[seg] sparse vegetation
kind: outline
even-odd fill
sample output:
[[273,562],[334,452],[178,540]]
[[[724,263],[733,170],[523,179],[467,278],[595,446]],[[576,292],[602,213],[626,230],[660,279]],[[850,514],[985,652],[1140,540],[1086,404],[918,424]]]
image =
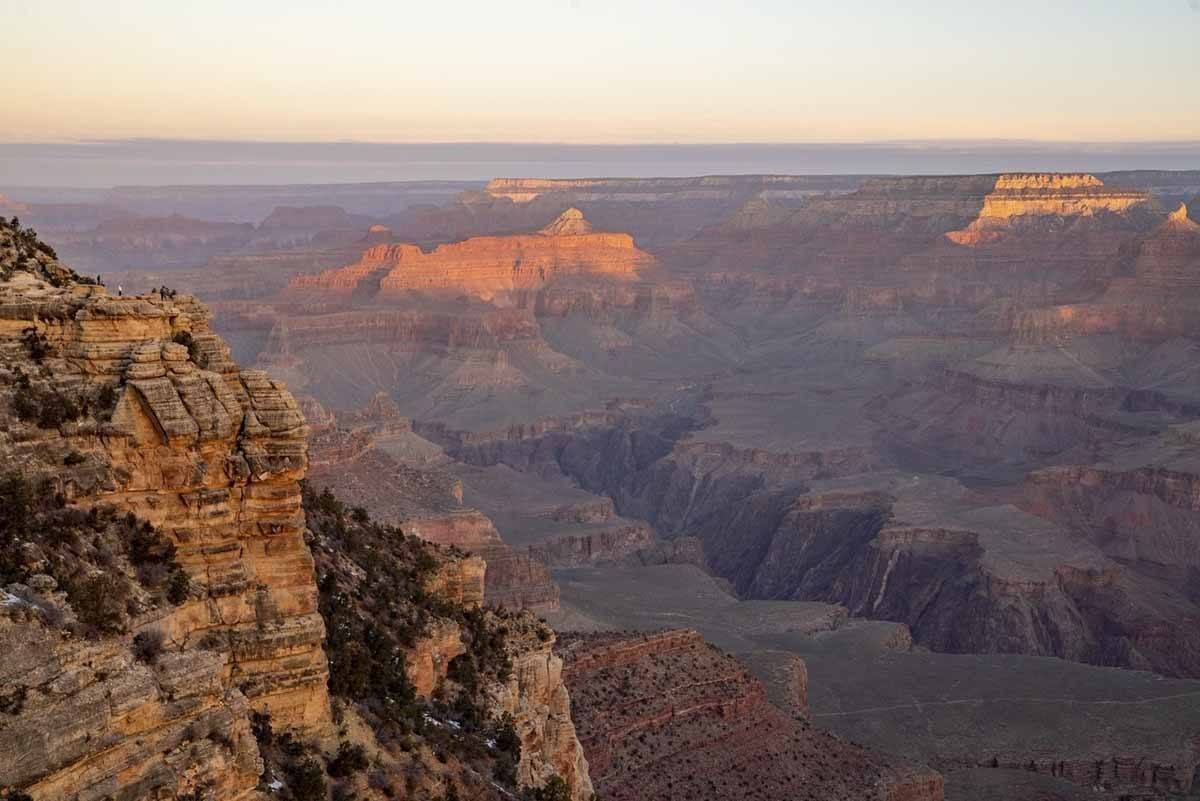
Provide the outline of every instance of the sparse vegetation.
[[337,778],[348,777],[366,770],[369,764],[365,751],[362,746],[344,741],[339,744],[338,752],[329,763],[328,770],[329,775]]
[[[378,742],[400,753],[419,754],[418,744],[428,747],[440,763],[464,762],[474,766],[474,774],[488,776],[515,792],[521,743],[510,715],[497,719],[489,709],[489,688],[508,679],[512,669],[506,634],[515,616],[495,611],[451,604],[427,588],[445,560],[462,558],[461,552],[440,549],[391,526],[372,521],[365,509],[348,507],[329,491],[303,486],[303,496],[314,553],[317,557],[320,609],[326,624],[331,694],[350,703],[375,731]],[[467,651],[449,664],[447,677],[430,699],[420,698],[409,680],[405,650],[414,646],[435,619],[457,623]],[[330,763],[330,775],[339,778],[349,765],[360,764],[351,752],[339,753]]]
[[136,659],[145,664],[154,664],[163,651],[164,639],[162,632],[155,630],[150,630],[136,635],[133,639],[132,650]]
[[56,428],[92,415],[99,421],[106,421],[110,418],[117,399],[117,393],[114,387],[106,384],[91,392],[67,392],[44,381],[35,384],[27,373],[18,371],[11,403],[12,412],[22,421],[35,423],[39,428]]
[[[187,597],[187,576],[177,561],[174,546],[150,525],[131,514],[122,515],[106,507],[70,508],[49,478],[30,480],[15,471],[0,476],[0,585],[26,582],[34,573],[45,572],[65,591],[80,633],[92,637],[124,631],[137,586],[162,602],[178,603]],[[57,622],[63,611],[48,604],[39,608],[47,622]]]
[[30,358],[34,361],[40,364],[51,351],[47,338],[33,326],[25,330],[22,335],[22,341],[29,352]]
[[559,775],[552,775],[541,787],[529,789],[525,794],[527,801],[571,801],[571,794],[569,785]]
[[255,711],[251,716],[251,727],[266,765],[262,780],[264,784],[276,779],[284,783],[287,789],[284,797],[294,801],[324,801],[327,797],[326,771],[321,753],[313,746],[295,738],[289,733],[276,734],[273,729],[269,713]]
[[129,586],[118,576],[105,573],[97,573],[70,580],[66,586],[69,599],[86,635],[93,638],[107,634],[117,634],[124,630],[127,617],[126,602],[129,596]]
[[8,280],[16,270],[31,272],[56,287],[64,286],[70,281],[87,284],[94,284],[95,280],[77,274],[57,263],[57,254],[51,246],[41,241],[33,228],[23,226],[19,218],[15,216],[10,219],[0,218],[0,280]]
[[0,788],[0,801],[34,801],[33,797],[24,792],[13,788]]

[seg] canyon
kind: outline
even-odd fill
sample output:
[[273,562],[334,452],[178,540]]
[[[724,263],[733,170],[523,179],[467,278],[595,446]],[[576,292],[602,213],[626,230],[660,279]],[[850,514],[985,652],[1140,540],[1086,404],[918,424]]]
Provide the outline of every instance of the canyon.
[[[280,381],[233,363],[225,343],[209,329],[209,311],[189,295],[116,296],[58,263],[53,250],[7,220],[0,228],[0,337],[4,374],[1,449],[6,465],[0,639],[9,655],[1,672],[0,787],[37,799],[166,798],[253,799],[293,786],[315,761],[295,763],[296,754],[372,750],[377,761],[414,765],[426,788],[456,787],[477,774],[464,757],[434,759],[433,746],[399,749],[381,739],[386,721],[370,716],[371,697],[347,690],[337,633],[365,612],[349,602],[350,588],[372,578],[353,547],[325,548],[322,543],[347,531],[338,502],[305,495],[309,433],[300,406]],[[571,725],[569,701],[552,648],[554,635],[528,616],[482,613],[484,563],[356,519],[354,525],[403,549],[385,569],[403,572],[406,559],[414,559],[412,604],[433,598],[435,613],[413,606],[398,683],[412,687],[415,703],[454,682],[447,674],[459,655],[479,658],[464,625],[499,648],[505,668],[480,689],[459,688],[461,703],[482,703],[486,719],[510,719],[518,754],[509,783],[536,788],[556,775],[576,800],[591,796],[587,770]],[[354,789],[365,797],[384,797],[362,776]],[[341,578],[342,595],[330,596],[329,583]],[[485,797],[499,797],[496,785],[484,782]],[[276,737],[289,744],[279,757]]]
[[[664,665],[736,676],[712,701],[713,715],[739,745],[719,756],[775,776],[755,757],[758,728],[796,745],[774,762],[816,782],[801,755],[819,737],[846,738],[844,758],[906,798],[932,791],[924,770],[945,776],[945,797],[1066,798],[1092,787],[1115,798],[1187,795],[1196,786],[1200,609],[1195,448],[1200,407],[1195,319],[1199,242],[1193,172],[951,176],[747,176],[671,179],[498,179],[400,209],[281,209],[269,227],[282,233],[272,244],[198,255],[187,268],[129,273],[129,286],[168,284],[207,299],[231,353],[294,391],[309,426],[309,483],[427,540],[481,556],[488,566],[472,601],[542,614],[557,632],[567,688],[584,702],[575,718],[595,786],[606,797],[637,797],[683,781],[685,759],[702,760],[711,720],[631,723],[664,758],[661,771],[634,769],[633,749],[650,747],[618,731],[619,714],[587,684],[612,678],[571,666],[578,655],[685,625],[737,657],[739,668],[700,644],[629,657],[665,696],[687,683]],[[796,659],[808,666],[810,722],[833,733],[795,728]],[[833,777],[816,798],[858,792]]]

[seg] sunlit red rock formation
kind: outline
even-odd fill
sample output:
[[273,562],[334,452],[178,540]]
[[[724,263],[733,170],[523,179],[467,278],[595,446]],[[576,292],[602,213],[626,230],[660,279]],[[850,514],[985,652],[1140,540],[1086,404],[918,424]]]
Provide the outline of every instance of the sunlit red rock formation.
[[763,294],[763,303],[780,302],[794,295],[837,302],[852,292],[869,295],[887,289],[891,294],[890,311],[909,306],[965,305],[979,307],[998,298],[1042,303],[1056,293],[1095,291],[1100,281],[1118,274],[1128,258],[1127,249],[1152,220],[1153,201],[1143,192],[1110,187],[1089,175],[1021,174],[993,176],[908,177],[867,179],[855,192],[809,199],[796,209],[778,208],[759,200],[728,221],[658,255],[669,268],[695,276],[707,292],[728,294],[731,288]]
[[1098,177],[1084,174],[1011,174],[1000,176],[991,191],[984,198],[978,217],[964,230],[947,232],[947,238],[960,245],[977,245],[995,238],[1015,217],[1090,217],[1102,212],[1119,213],[1149,201],[1149,195],[1143,192],[1108,188]]
[[463,290],[489,296],[496,292],[535,288],[555,278],[576,275],[600,275],[611,278],[631,278],[652,259],[636,247],[628,234],[594,232],[578,209],[569,209],[536,234],[471,238],[462,242],[442,245],[427,253],[414,244],[380,245],[368,249],[357,264],[316,275],[294,279],[291,286],[296,290],[352,291],[369,279],[376,282],[381,295],[414,290]]

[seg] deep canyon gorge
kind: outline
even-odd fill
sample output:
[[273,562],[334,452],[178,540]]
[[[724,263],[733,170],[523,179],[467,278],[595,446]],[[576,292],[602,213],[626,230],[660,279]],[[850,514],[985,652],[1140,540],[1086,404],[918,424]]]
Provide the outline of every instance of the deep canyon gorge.
[[877,799],[891,801],[1191,798],[1200,788],[1200,171],[936,176],[722,176],[651,179],[540,179],[190,191],[123,189],[86,203],[8,194],[0,237],[0,455],[10,467],[0,578],[0,785],[37,799],[252,799],[297,792],[307,771],[359,798],[508,798],[560,788],[572,799]]

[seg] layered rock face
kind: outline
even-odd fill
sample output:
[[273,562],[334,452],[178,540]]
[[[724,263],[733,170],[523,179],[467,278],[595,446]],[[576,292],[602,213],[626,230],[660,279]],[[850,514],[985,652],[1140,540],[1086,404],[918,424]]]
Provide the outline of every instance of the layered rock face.
[[548,611],[558,608],[558,591],[545,564],[530,554],[518,552],[504,542],[492,521],[479,510],[464,505],[462,482],[443,470],[446,459],[438,447],[414,433],[408,420],[399,417],[394,405],[385,395],[378,395],[365,409],[342,414],[336,418],[313,400],[305,404],[324,424],[313,427],[313,468],[308,477],[313,486],[328,487],[347,502],[364,507],[377,519],[401,525],[406,532],[444,547],[454,546],[479,556],[487,563],[486,588],[481,595],[491,604],[513,609],[529,608]]
[[1023,311],[1014,318],[1013,329],[1021,336],[1033,332],[1042,340],[1062,340],[1069,337],[1114,334],[1149,343],[1161,343],[1175,337],[1192,337],[1196,335],[1195,319],[1191,312],[1200,290],[1200,226],[1188,217],[1187,205],[1180,205],[1160,225],[1139,241],[1130,259],[1132,268],[1109,281],[1102,295],[1088,301]]
[[1168,290],[1195,290],[1200,282],[1200,225],[1189,217],[1187,204],[1181,205],[1169,214],[1167,220],[1141,246],[1135,265],[1136,274],[1140,283]]
[[1089,545],[1075,543],[1070,533],[999,500],[969,492],[954,481],[929,477],[916,481],[865,472],[860,463],[788,458],[739,459],[731,449],[698,448],[663,435],[679,422],[633,418],[613,426],[463,444],[450,450],[456,457],[480,465],[500,463],[536,474],[559,469],[592,491],[610,495],[622,513],[649,520],[662,535],[696,537],[703,546],[703,563],[745,597],[844,603],[854,614],[907,623],[918,643],[948,652],[1045,654],[1098,664],[1149,668],[1171,675],[1197,675],[1192,634],[1195,606],[1180,590],[1151,581]]
[[367,250],[358,264],[316,276],[293,279],[292,286],[294,290],[353,290],[366,280],[375,280],[382,296],[413,290],[459,290],[489,296],[497,292],[536,288],[555,278],[576,275],[600,275],[608,277],[629,278],[651,262],[649,255],[636,248],[629,234],[595,233],[578,210],[573,208],[567,210],[537,234],[499,237],[479,237],[441,246],[428,253],[413,245],[380,245]]
[[0,757],[0,784],[21,788],[37,799],[153,798],[164,791],[174,794],[204,788],[217,799],[254,799],[263,765],[250,726],[250,703],[228,680],[228,655],[206,650],[170,654],[151,667],[134,660],[127,642],[115,638],[100,642],[64,642],[56,633],[10,620],[0,620],[0,642],[6,653],[0,679],[6,695],[20,687],[21,706],[7,711]]
[[[345,507],[328,492],[306,494],[311,514],[322,592],[322,609],[330,621],[331,687],[375,730],[376,740],[394,763],[390,772],[391,788],[402,776],[408,779],[403,792],[419,797],[453,795],[490,800],[511,797],[516,790],[539,787],[555,776],[563,781],[573,801],[588,801],[592,795],[588,766],[573,726],[570,699],[562,677],[562,660],[553,653],[554,633],[530,614],[481,608],[485,591],[483,560],[454,548],[445,549],[375,522],[357,510],[347,519]],[[375,679],[401,667],[409,693],[389,679]],[[392,740],[399,721],[407,721],[402,742]],[[511,760],[503,771],[499,760]]]
[[791,799],[800,787],[815,799],[937,800],[943,798],[942,776],[926,768],[913,768],[834,737],[782,712],[768,702],[762,684],[734,659],[717,651],[693,631],[678,630],[651,634],[603,634],[566,636],[558,646],[566,662],[565,677],[573,699],[578,728],[597,791],[616,799],[669,798],[722,799],[726,798]]
[[499,708],[512,715],[518,724],[517,729],[522,741],[523,757],[518,776],[521,784],[540,785],[552,774],[561,777],[571,789],[573,799],[587,801],[594,796],[586,752],[577,736],[568,684],[565,679],[563,659],[554,652],[555,637],[547,639],[534,635],[514,643],[512,675],[495,696]]
[[[260,364],[332,407],[347,408],[365,403],[376,391],[387,391],[413,417],[433,417],[473,428],[499,414],[521,421],[531,409],[535,415],[554,414],[603,401],[614,386],[609,376],[582,363],[574,352],[599,347],[617,359],[658,358],[658,347],[644,352],[627,330],[653,331],[673,352],[686,350],[691,326],[710,325],[696,305],[694,292],[686,285],[639,280],[634,270],[650,262],[625,234],[597,234],[579,214],[567,212],[539,234],[476,238],[425,253],[411,245],[372,247],[356,265],[296,279],[286,293],[268,302],[222,304],[221,324],[237,342],[255,344]],[[407,277],[427,274],[392,258],[399,250],[436,265],[448,260],[459,266],[434,266],[435,284],[409,283]],[[324,374],[336,362],[339,376]]]
[[980,306],[1003,298],[1040,304],[1057,292],[1070,298],[1121,272],[1128,258],[1127,247],[1153,223],[1153,201],[1145,192],[1109,187],[1092,175],[1031,174],[1021,175],[871,179],[853,193],[827,198],[814,198],[790,213],[762,205],[723,226],[718,226],[660,256],[666,264],[688,270],[717,292],[731,283],[773,295],[798,293],[809,298],[848,302],[847,296],[880,296],[889,312],[900,306]]
[[745,192],[764,193],[802,197],[812,193],[853,185],[853,181],[841,177],[770,175],[749,175],[745,176],[716,176],[673,178],[645,178],[641,179],[619,178],[569,179],[497,178],[489,181],[484,191],[494,197],[504,197],[517,202],[528,203],[545,194],[568,193],[588,200],[617,196],[643,200],[660,199],[676,196],[726,198]]
[[[257,750],[246,736],[249,710],[269,712],[282,728],[315,735],[329,727],[323,623],[317,611],[312,559],[305,544],[298,482],[307,467],[304,420],[287,389],[256,370],[238,370],[220,339],[209,332],[207,312],[191,298],[113,297],[100,288],[57,276],[53,262],[31,271],[17,271],[0,285],[0,345],[5,353],[6,400],[15,402],[13,375],[23,373],[30,384],[15,392],[38,392],[52,399],[104,390],[114,401],[111,409],[48,426],[11,420],[0,443],[6,461],[32,476],[45,474],[69,507],[106,507],[147,522],[170,541],[192,588],[182,604],[137,610],[129,623],[133,633],[156,632],[173,651],[156,670],[130,664],[127,637],[80,645],[33,624],[20,636],[9,627],[7,637],[25,638],[22,655],[5,674],[4,687],[17,688],[31,701],[13,723],[13,749],[0,764],[0,783],[24,785],[35,798],[98,798],[136,786],[139,793],[180,792],[212,781],[220,798],[245,798],[257,783]],[[189,744],[199,726],[228,733],[228,741]],[[21,755],[40,753],[40,762]]]
[[795,205],[810,196],[851,191],[863,180],[853,176],[745,176],[645,179],[493,179],[483,191],[465,192],[452,204],[438,208],[414,209],[393,224],[401,236],[425,244],[458,240],[486,234],[507,234],[535,229],[568,208],[576,207],[603,230],[630,232],[641,247],[653,247],[686,239],[702,228],[717,223],[755,196],[767,197],[780,204]]
[[990,231],[1002,229],[1017,217],[1088,217],[1107,212],[1119,214],[1148,201],[1148,195],[1141,191],[1108,189],[1098,177],[1084,174],[1012,174],[999,177],[992,190],[985,196],[978,216],[966,230],[947,233],[947,238],[958,244],[977,245],[987,240]]

